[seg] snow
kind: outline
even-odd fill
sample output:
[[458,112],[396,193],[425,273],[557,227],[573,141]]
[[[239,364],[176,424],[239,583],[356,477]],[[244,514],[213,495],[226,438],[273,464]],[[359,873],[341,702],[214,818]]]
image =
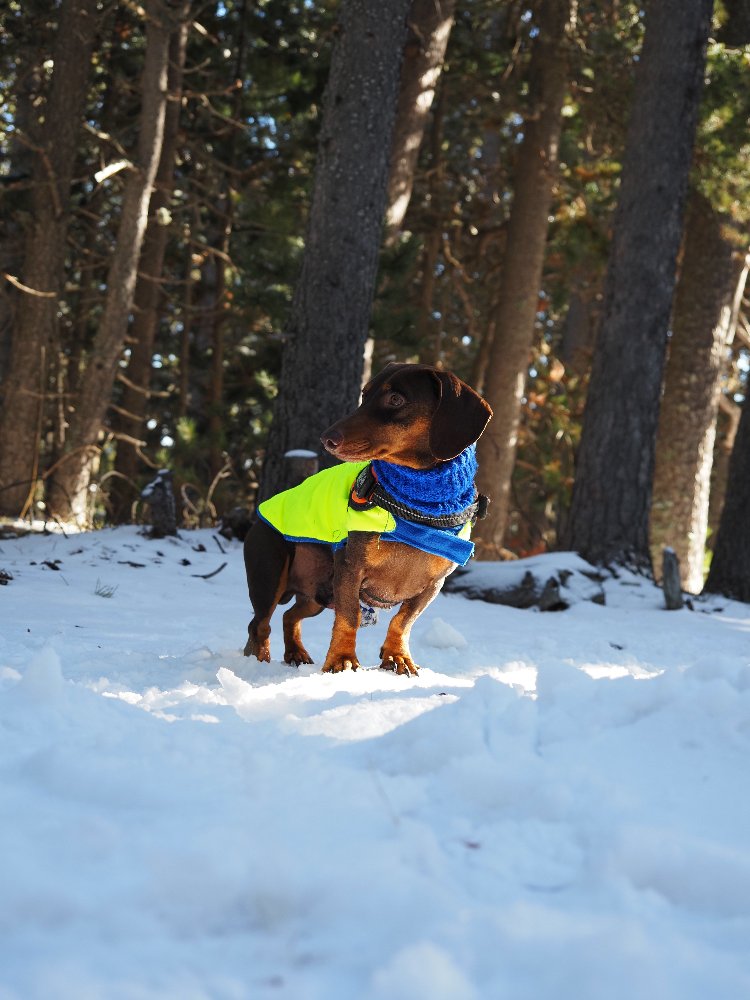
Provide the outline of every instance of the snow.
[[[480,998],[519,1000],[735,1000],[750,994],[750,606],[718,600],[667,613],[659,590],[628,573],[604,583],[606,607],[582,599],[562,613],[523,611],[443,594],[416,623],[411,647],[423,670],[413,680],[374,669],[387,615],[360,634],[359,656],[371,669],[333,676],[281,664],[280,622],[275,624],[270,665],[242,657],[248,610],[240,546],[203,531],[155,542],[125,528],[67,537],[33,535],[0,543],[0,566],[14,577],[0,592],[0,999],[5,1000],[256,1000],[472,1000]],[[328,612],[305,624],[305,644],[321,661],[333,619]]]

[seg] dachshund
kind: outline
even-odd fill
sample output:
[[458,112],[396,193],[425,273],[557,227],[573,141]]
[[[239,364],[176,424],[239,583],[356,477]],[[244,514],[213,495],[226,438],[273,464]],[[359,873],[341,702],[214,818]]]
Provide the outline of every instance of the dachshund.
[[325,673],[359,668],[355,645],[358,628],[383,609],[401,606],[391,620],[380,654],[381,668],[412,676],[419,672],[410,652],[409,637],[414,622],[440,591],[447,576],[474,553],[469,537],[473,523],[486,512],[487,498],[477,494],[475,444],[493,414],[489,404],[455,375],[429,365],[391,363],[364,387],[360,408],[322,433],[322,445],[340,464],[311,476],[301,484],[260,504],[257,518],[245,539],[244,556],[253,615],[244,654],[270,661],[270,621],[276,606],[297,599],[283,615],[284,659],[290,665],[314,662],[301,642],[301,622],[328,607],[335,610],[332,638],[322,669]]

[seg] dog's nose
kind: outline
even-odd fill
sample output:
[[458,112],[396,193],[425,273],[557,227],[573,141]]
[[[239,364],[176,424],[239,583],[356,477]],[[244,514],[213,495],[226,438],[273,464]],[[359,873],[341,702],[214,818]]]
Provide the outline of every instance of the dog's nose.
[[328,451],[332,451],[339,447],[343,443],[344,437],[342,432],[335,430],[330,430],[321,435],[321,440],[324,446]]

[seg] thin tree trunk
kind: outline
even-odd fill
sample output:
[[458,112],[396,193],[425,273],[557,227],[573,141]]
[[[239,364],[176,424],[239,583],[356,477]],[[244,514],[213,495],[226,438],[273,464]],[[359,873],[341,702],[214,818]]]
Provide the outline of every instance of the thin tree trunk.
[[436,267],[442,243],[442,232],[441,219],[432,219],[432,229],[426,233],[421,253],[421,276],[419,294],[419,309],[415,322],[420,362],[433,364],[438,360],[435,352],[438,336],[438,323],[434,317],[435,279]]
[[410,201],[419,152],[441,72],[450,33],[453,25],[456,0],[412,0],[408,18],[409,31],[401,67],[399,94],[392,140],[386,214],[386,242],[394,240],[402,225]]
[[366,0],[343,0],[326,94],[302,271],[296,285],[283,355],[277,406],[267,446],[260,499],[285,487],[284,453],[291,448],[320,449],[319,436],[333,421],[355,406],[360,394],[364,346],[367,339],[386,200],[388,160],[398,93],[399,75],[410,0],[382,0],[378,5]]
[[659,402],[674,283],[676,258],[682,232],[682,218],[704,70],[706,42],[711,21],[712,0],[652,0],[647,9],[645,41],[636,70],[632,117],[628,133],[605,292],[601,326],[597,342],[580,446],[566,544],[594,563],[624,563],[651,570],[648,529]]
[[0,513],[16,516],[24,511],[33,492],[40,441],[38,436],[45,399],[47,366],[56,356],[58,336],[57,317],[62,286],[73,171],[88,87],[91,56],[103,15],[97,11],[97,0],[64,0],[61,6],[53,54],[54,67],[48,100],[44,108],[44,121],[35,140],[30,224],[26,237],[22,288],[16,296],[16,316],[12,331],[9,364],[3,383],[3,404],[0,413]]
[[[190,0],[183,0],[179,23],[170,39],[167,87],[169,95],[165,115],[162,149],[149,210],[149,219],[144,239],[134,297],[134,312],[130,335],[132,346],[127,371],[128,383],[123,387],[122,412],[117,421],[117,429],[136,441],[143,437],[143,427],[147,412],[153,368],[153,351],[160,313],[164,259],[171,228],[161,214],[168,210],[174,187],[174,169],[181,108],[182,82],[187,41]],[[136,478],[140,464],[137,450],[131,440],[119,439],[117,446],[115,469],[124,479],[118,477],[113,480],[110,499],[115,520],[128,519],[134,495],[127,481]]]
[[[196,302],[200,295],[202,267],[202,255],[196,253],[190,239],[188,239],[186,248],[187,254],[184,273],[185,289],[182,308],[183,318],[180,342],[179,365],[179,392],[178,415],[180,419],[187,418],[191,405],[191,349],[196,336],[197,316],[199,312],[200,304]],[[201,232],[201,212],[198,204],[193,205],[193,232]]]
[[484,394],[484,387],[491,354],[495,331],[495,319],[491,317],[481,338],[474,359],[472,367],[471,382],[472,387],[480,394]]
[[595,330],[594,311],[592,304],[596,297],[596,289],[589,288],[585,297],[579,288],[574,288],[570,294],[567,313],[562,327],[559,357],[567,369],[579,375],[585,373],[590,367],[595,339]]
[[187,262],[185,266],[184,291],[182,310],[182,326],[180,338],[179,369],[179,383],[178,416],[181,420],[187,417],[190,399],[190,358],[191,338],[193,319],[193,304],[195,280],[194,273],[196,266],[193,260],[193,252],[189,243],[187,247]]
[[[225,457],[224,382],[225,332],[228,310],[226,279],[226,267],[230,260],[230,251],[236,201],[231,170],[224,171],[223,190],[219,214],[223,221],[219,255],[217,259],[217,292],[213,317],[211,367],[208,413],[209,447],[209,465],[212,481],[218,475],[224,464]],[[242,0],[240,23],[241,27],[236,49],[234,77],[237,81],[243,78],[245,58],[245,22],[246,0]],[[243,95],[241,89],[236,89],[234,97],[232,118],[236,121],[241,119]],[[227,151],[227,162],[233,163],[238,132],[233,129]]]
[[724,220],[701,194],[693,193],[688,204],[684,252],[672,318],[672,331],[659,418],[651,515],[651,541],[654,566],[659,566],[663,546],[673,548],[679,560],[683,590],[699,594],[703,586],[703,563],[707,528],[710,485],[721,377],[725,367],[725,351],[738,291],[738,279],[743,273],[743,257],[723,234]]
[[209,466],[212,479],[217,475],[223,464],[224,417],[223,408],[225,333],[227,314],[225,262],[228,255],[232,222],[231,193],[224,203],[224,209],[227,214],[225,227],[221,244],[221,255],[216,258],[216,279],[214,308],[212,312],[211,345],[211,364],[208,399]]
[[730,598],[750,603],[750,506],[750,401],[750,392],[745,399],[735,442],[730,461],[726,496],[715,547],[705,590],[714,593],[720,593]]
[[494,321],[495,328],[485,380],[485,395],[495,414],[478,444],[479,488],[493,498],[486,520],[479,522],[475,533],[478,558],[497,558],[501,548],[509,514],[511,477],[515,460],[518,429],[538,305],[552,191],[558,156],[562,104],[567,84],[568,50],[568,30],[571,14],[571,0],[540,0],[537,9],[538,30],[529,70],[533,115],[526,121],[514,171],[513,202],[507,228],[507,245],[500,279],[499,302]]
[[161,152],[166,104],[169,40],[173,28],[168,7],[159,0],[149,0],[146,4],[146,47],[141,89],[142,107],[136,161],[125,183],[120,224],[108,274],[106,299],[102,317],[81,382],[66,441],[65,452],[50,488],[48,503],[53,512],[63,519],[85,523],[87,515],[87,493],[91,470],[92,456],[97,453],[97,439],[104,424],[118,363],[122,353],[133,303],[138,264],[147,222],[149,204]]
[[428,192],[430,209],[421,254],[419,302],[419,311],[416,317],[416,328],[420,360],[424,363],[437,363],[439,356],[437,352],[437,343],[439,339],[439,325],[434,316],[435,302],[436,270],[443,239],[443,220],[439,205],[442,179],[441,174],[443,123],[444,89],[442,87],[431,123],[429,147],[430,153],[428,184]]
[[[479,198],[482,208],[480,229],[502,230],[503,243],[507,239],[506,222],[497,183],[501,165],[501,138],[496,128],[487,127],[484,131],[482,146],[481,168],[482,176]],[[476,332],[477,344],[472,366],[470,384],[479,393],[483,395],[492,352],[498,311],[498,288],[501,284],[500,278],[501,268],[488,271],[488,284],[493,288],[486,307],[484,329]],[[478,252],[480,257],[485,255],[487,243],[486,236],[482,236]]]

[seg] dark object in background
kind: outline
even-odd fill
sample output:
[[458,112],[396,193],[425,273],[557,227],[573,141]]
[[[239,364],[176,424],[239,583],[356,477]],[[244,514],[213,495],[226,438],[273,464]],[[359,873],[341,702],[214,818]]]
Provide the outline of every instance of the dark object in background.
[[219,521],[218,534],[228,540],[237,539],[243,542],[249,530],[253,520],[253,516],[250,510],[243,507],[237,506],[222,514]]
[[296,486],[319,471],[319,460],[316,452],[305,449],[292,449],[284,453],[284,462],[289,488]]
[[459,594],[468,599],[522,609],[537,608],[541,611],[563,611],[579,601],[588,601],[602,605],[606,605],[606,595],[602,585],[608,574],[585,564],[581,559],[579,566],[571,565],[569,553],[559,553],[561,564],[556,566],[557,554],[551,553],[516,561],[473,561],[465,567],[458,569],[446,582],[444,589],[446,593]]
[[666,546],[663,550],[662,575],[662,586],[667,610],[680,610],[683,606],[683,601],[680,577],[680,565],[675,551]]
[[161,469],[156,476],[141,492],[141,499],[148,504],[150,511],[151,528],[147,535],[152,538],[159,538],[177,535],[176,512],[172,473],[170,470]]

